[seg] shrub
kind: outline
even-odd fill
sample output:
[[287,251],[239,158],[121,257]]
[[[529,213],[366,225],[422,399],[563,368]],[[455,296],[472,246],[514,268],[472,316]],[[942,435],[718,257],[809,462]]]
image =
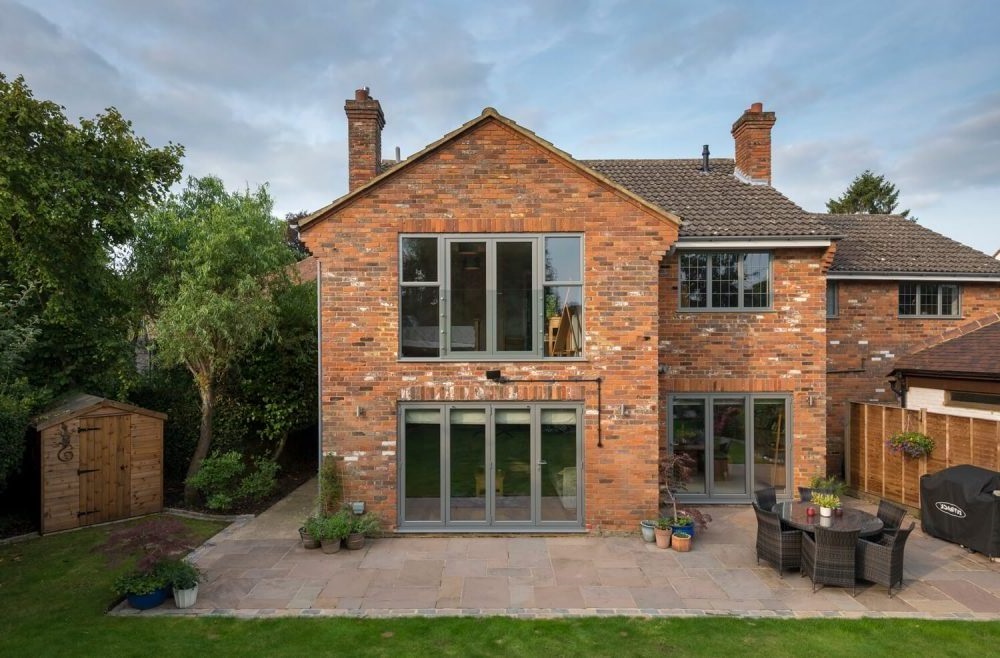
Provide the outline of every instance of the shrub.
[[206,506],[210,509],[223,511],[231,509],[240,502],[255,502],[261,500],[273,492],[276,486],[276,478],[279,466],[270,460],[260,457],[254,459],[255,470],[247,475],[245,462],[241,454],[235,450],[220,454],[216,452],[203,460],[200,470],[196,475],[188,479],[188,483],[200,492],[206,498]]
[[320,501],[321,509],[324,514],[331,514],[339,508],[343,495],[343,485],[338,460],[333,454],[328,454],[323,457],[319,475],[320,479]]
[[337,539],[342,539],[348,536],[352,530],[352,522],[351,513],[347,510],[341,510],[335,514],[327,516],[319,516],[311,517],[306,523],[306,530],[312,537],[321,541],[329,541]]
[[113,590],[118,596],[135,595],[146,595],[168,586],[170,583],[165,570],[155,567],[147,570],[135,569],[124,572],[116,577],[113,584]]
[[380,528],[380,522],[379,517],[372,513],[366,513],[359,515],[353,515],[349,510],[345,510],[350,516],[350,533],[355,534],[361,534],[368,537],[372,536],[378,532]]

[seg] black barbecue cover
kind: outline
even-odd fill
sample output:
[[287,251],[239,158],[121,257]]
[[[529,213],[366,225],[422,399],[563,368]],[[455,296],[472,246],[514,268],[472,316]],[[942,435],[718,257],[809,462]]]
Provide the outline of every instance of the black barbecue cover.
[[923,531],[934,536],[956,543],[991,557],[1000,556],[1000,473],[970,465],[958,465],[935,473],[922,476],[920,482],[922,523]]

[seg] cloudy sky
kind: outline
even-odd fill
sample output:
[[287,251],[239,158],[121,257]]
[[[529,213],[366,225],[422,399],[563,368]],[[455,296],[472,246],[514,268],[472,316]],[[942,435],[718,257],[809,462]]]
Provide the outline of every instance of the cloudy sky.
[[778,114],[774,134],[774,185],[807,210],[820,211],[865,168],[884,174],[900,188],[900,209],[909,208],[924,225],[991,254],[1000,247],[1000,8],[997,0],[720,2],[613,0],[508,0],[504,2],[375,0],[149,0],[0,0],[0,71],[10,78],[22,73],[37,97],[62,103],[70,117],[90,116],[115,105],[151,144],[180,143],[186,148],[186,175],[219,174],[230,187],[270,183],[277,213],[316,209],[347,191],[344,100],[367,85],[385,110],[384,155],[411,154],[491,106],[579,158],[697,158],[706,142],[715,157],[732,157],[731,123],[755,100]]

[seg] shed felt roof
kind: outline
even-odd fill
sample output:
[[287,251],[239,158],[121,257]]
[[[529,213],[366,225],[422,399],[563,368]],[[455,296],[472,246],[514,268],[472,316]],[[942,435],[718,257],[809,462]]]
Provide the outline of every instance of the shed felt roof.
[[681,218],[683,222],[680,232],[682,238],[832,237],[837,234],[822,221],[824,216],[807,212],[771,186],[747,183],[734,176],[735,165],[733,159],[710,159],[709,172],[702,171],[702,159],[672,159],[668,160],[580,160],[584,164],[629,190]]
[[1000,322],[994,323],[952,339],[901,358],[896,361],[895,369],[903,371],[940,374],[990,376],[1000,379]]
[[34,427],[39,430],[78,416],[84,415],[96,409],[109,406],[128,413],[137,413],[163,419],[167,419],[167,414],[92,395],[81,393],[67,395],[57,400],[53,404],[34,419]]
[[907,219],[896,215],[828,215],[818,215],[822,221],[844,237],[839,241],[834,260],[830,269],[830,273],[882,273],[973,274],[1000,277],[1000,261]]

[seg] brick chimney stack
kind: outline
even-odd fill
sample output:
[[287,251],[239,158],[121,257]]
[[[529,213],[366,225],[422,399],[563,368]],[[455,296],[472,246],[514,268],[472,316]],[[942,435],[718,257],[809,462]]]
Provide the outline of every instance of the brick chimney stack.
[[771,161],[771,131],[776,119],[774,112],[764,112],[762,103],[754,102],[733,125],[731,130],[735,143],[735,161],[737,172],[754,183],[770,185],[772,180]]
[[349,191],[353,191],[367,183],[381,172],[381,134],[386,122],[379,101],[370,97],[369,89],[366,87],[355,91],[355,98],[345,100],[345,110],[348,121],[349,177]]

